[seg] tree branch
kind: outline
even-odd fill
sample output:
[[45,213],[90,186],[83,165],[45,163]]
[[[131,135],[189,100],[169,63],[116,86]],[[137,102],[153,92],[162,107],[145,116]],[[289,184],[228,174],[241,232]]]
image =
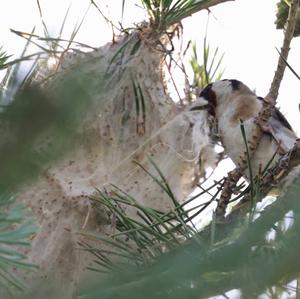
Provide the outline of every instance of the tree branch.
[[281,55],[278,60],[277,68],[268,94],[267,96],[268,98],[272,98],[275,100],[277,99],[280,86],[284,73],[286,66],[286,64],[284,60],[287,60],[290,48],[290,44],[294,33],[297,20],[297,14],[298,8],[300,5],[300,0],[292,0],[290,8],[285,31],[284,36],[283,45],[281,49]]

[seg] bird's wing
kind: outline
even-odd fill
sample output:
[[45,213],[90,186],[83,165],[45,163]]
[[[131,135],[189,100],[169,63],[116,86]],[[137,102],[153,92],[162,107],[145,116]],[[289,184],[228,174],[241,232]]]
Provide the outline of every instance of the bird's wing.
[[296,141],[297,137],[291,126],[282,113],[276,108],[274,108],[271,116],[269,120],[270,132],[273,138],[275,139],[279,146],[282,151],[286,153],[289,150],[293,147]]
[[[297,137],[291,126],[285,117],[279,110],[279,109],[275,107],[272,112],[272,114],[268,122],[269,128],[265,133],[270,134],[272,137],[276,142],[279,147],[279,148],[283,154],[289,151],[294,145],[297,139]],[[259,100],[264,101],[264,98],[260,97],[257,97]]]

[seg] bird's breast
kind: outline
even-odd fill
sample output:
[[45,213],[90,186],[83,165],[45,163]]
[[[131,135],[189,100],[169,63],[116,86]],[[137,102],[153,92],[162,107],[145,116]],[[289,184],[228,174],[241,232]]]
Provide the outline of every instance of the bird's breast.
[[[261,103],[252,102],[251,105],[245,105],[246,108],[241,108],[241,102],[233,102],[232,105],[228,105],[227,107],[221,107],[221,110],[217,111],[218,123],[218,127],[221,140],[227,154],[233,161],[236,165],[241,162],[241,156],[243,156],[246,151],[246,144],[245,142],[253,140],[253,135],[256,131],[256,126],[255,120],[261,108]],[[251,166],[253,170],[253,173],[257,174],[260,167],[266,165],[275,152],[276,148],[271,136],[265,135],[259,145],[251,160]],[[243,138],[240,120],[243,120],[243,126],[245,133],[245,139]]]

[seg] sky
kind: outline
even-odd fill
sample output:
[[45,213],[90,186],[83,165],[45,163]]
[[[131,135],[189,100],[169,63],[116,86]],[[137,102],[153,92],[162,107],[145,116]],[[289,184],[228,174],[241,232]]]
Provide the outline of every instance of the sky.
[[[258,95],[263,96],[267,94],[277,64],[278,56],[276,49],[281,47],[283,36],[282,30],[276,30],[274,25],[277,0],[237,0],[228,2],[212,7],[208,27],[208,40],[213,47],[219,47],[220,52],[225,52],[223,64],[225,68],[224,78],[238,79],[256,91]],[[94,46],[100,46],[112,40],[112,30],[94,6],[90,6],[90,0],[39,0],[43,14],[43,19],[52,35],[56,38],[69,5],[70,9],[64,31],[63,37],[68,38],[73,30],[75,24],[80,22],[86,12],[86,17],[75,40]],[[30,33],[34,26],[38,34],[43,34],[38,7],[36,0],[2,0],[3,4],[0,13],[1,24],[0,31],[0,43],[9,54],[19,55],[24,47],[25,40],[10,32],[10,28]],[[300,82],[288,69],[282,82],[278,101],[278,105],[293,127],[300,136],[300,115],[298,107],[300,100]],[[207,21],[207,12],[203,11],[188,18],[183,22],[185,40],[196,41],[201,49]],[[122,23],[124,27],[130,26],[147,18],[139,0],[126,0]],[[122,0],[98,0],[97,2],[103,13],[118,26],[122,16]],[[289,62],[298,73],[300,73],[300,37],[293,39],[289,58]]]

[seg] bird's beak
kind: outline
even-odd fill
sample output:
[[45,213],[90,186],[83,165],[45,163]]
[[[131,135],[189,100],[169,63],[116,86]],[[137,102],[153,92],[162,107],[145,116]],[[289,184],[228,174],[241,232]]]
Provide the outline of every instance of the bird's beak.
[[191,106],[189,110],[190,111],[196,111],[203,110],[207,110],[209,107],[210,106],[208,101],[202,97],[199,97]]

